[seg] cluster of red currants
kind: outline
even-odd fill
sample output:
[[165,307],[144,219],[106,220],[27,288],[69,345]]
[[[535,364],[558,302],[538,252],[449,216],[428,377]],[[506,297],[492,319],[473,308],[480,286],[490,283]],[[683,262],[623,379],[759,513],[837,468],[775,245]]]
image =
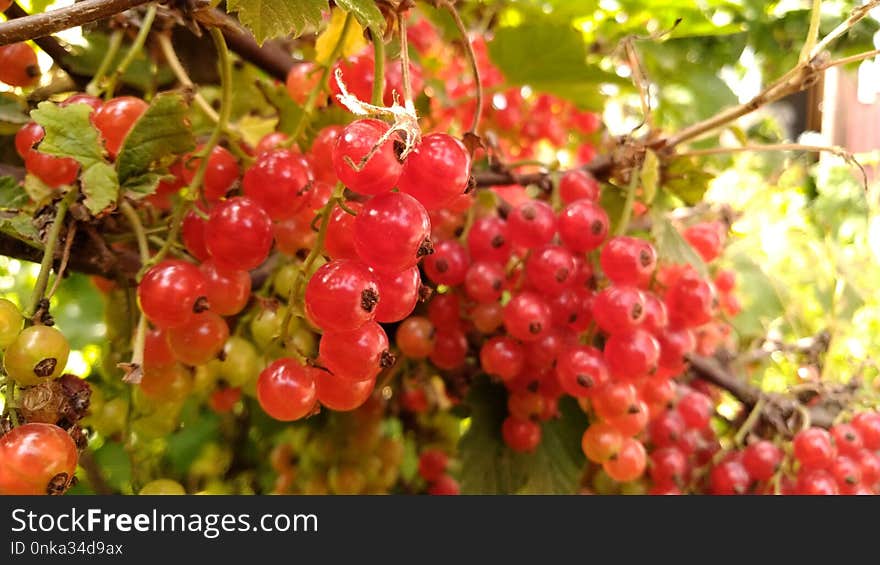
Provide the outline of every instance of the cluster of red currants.
[[456,495],[460,494],[460,488],[458,482],[448,473],[449,461],[448,455],[443,451],[439,449],[426,449],[419,455],[418,472],[422,479],[428,484],[426,492],[431,495]]

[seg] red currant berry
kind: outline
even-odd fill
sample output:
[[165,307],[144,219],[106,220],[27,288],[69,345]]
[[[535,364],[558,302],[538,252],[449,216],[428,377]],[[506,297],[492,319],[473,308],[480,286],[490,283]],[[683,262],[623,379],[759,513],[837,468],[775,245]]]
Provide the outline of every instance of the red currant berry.
[[490,216],[476,220],[468,234],[468,248],[470,256],[473,261],[485,261],[494,262],[502,265],[506,264],[511,254],[511,247],[507,223],[498,217]]
[[463,283],[468,270],[469,262],[466,249],[455,240],[443,240],[434,245],[434,253],[426,257],[423,262],[423,267],[428,278],[435,283],[451,286],[457,286]]
[[251,277],[247,271],[226,270],[219,267],[211,260],[203,263],[200,267],[206,281],[205,292],[212,311],[223,316],[232,316],[242,311],[249,301],[251,290]]
[[747,492],[751,481],[750,477],[743,464],[734,460],[723,462],[713,467],[710,476],[710,488],[713,495],[741,495]]
[[376,270],[389,273],[396,273],[410,268],[416,265],[421,257],[431,252],[432,248],[430,241],[430,220],[423,206],[410,196],[402,193],[387,193],[370,199],[355,218],[353,229],[353,239],[355,248],[361,260]]
[[533,341],[539,339],[552,328],[552,315],[549,305],[537,294],[530,292],[524,292],[517,295],[505,306],[503,314],[505,328],[510,335],[523,341]]
[[419,144],[407,157],[397,184],[399,189],[415,198],[428,210],[441,209],[457,196],[463,193],[467,186],[470,174],[470,156],[464,146],[458,139],[443,133],[425,135]]
[[466,336],[462,330],[458,328],[439,328],[434,336],[434,346],[429,358],[434,365],[439,368],[445,370],[453,370],[459,368],[464,364],[467,353],[468,345]]
[[464,281],[464,288],[468,298],[478,303],[491,303],[496,302],[500,299],[504,289],[506,274],[503,268],[498,263],[480,261],[474,263],[467,269]]
[[318,132],[312,144],[309,155],[309,159],[312,169],[313,174],[316,180],[332,185],[336,183],[337,179],[333,163],[333,153],[335,145],[343,130],[343,127],[338,125],[331,125],[323,128]]
[[165,260],[154,266],[145,274],[138,286],[137,292],[142,311],[153,324],[161,328],[169,328],[183,325],[191,320],[196,310],[201,309],[200,298],[205,297],[207,284],[203,273],[193,264],[178,260]]
[[575,265],[573,256],[569,251],[562,247],[554,245],[548,245],[533,250],[526,261],[525,270],[527,281],[534,289],[552,294],[559,294],[573,283],[575,272]]
[[36,53],[27,43],[21,42],[0,46],[0,81],[10,86],[27,87],[35,84],[41,76]]
[[645,301],[643,293],[634,287],[622,286],[611,286],[599,293],[593,298],[592,307],[592,315],[597,324],[606,334],[623,333],[633,330],[641,324],[645,317]]
[[205,240],[205,229],[206,221],[194,211],[190,210],[186,215],[182,223],[181,232],[182,240],[187,250],[192,256],[200,261],[207,261],[210,257]]
[[167,338],[169,346],[177,360],[187,365],[194,366],[202,365],[217,357],[229,337],[228,326],[223,318],[211,311],[207,311],[193,316],[190,321],[183,325],[170,328],[167,333]]
[[395,341],[402,354],[406,357],[412,359],[423,359],[428,357],[433,350],[435,333],[434,325],[426,318],[418,316],[414,316],[403,321],[398,328],[395,337]]
[[302,366],[294,359],[282,358],[267,366],[260,374],[257,381],[257,398],[260,405],[267,414],[276,420],[285,421],[293,421],[303,418],[312,412],[317,400],[315,380],[320,377],[320,370],[315,368]]
[[603,468],[608,475],[617,482],[628,482],[636,480],[644,473],[647,463],[647,455],[643,445],[638,441],[632,438],[624,438],[622,442],[621,446],[617,453],[603,463]]
[[688,271],[677,280],[667,291],[665,297],[670,323],[674,326],[692,328],[704,325],[712,320],[714,313],[715,299],[713,287],[692,271]]
[[609,336],[605,344],[604,355],[606,364],[612,377],[622,379],[634,380],[652,373],[656,370],[659,361],[660,347],[656,339],[648,333],[640,329],[636,329],[626,333],[616,333]]
[[286,149],[279,149],[261,154],[255,163],[246,171],[242,182],[244,194],[263,208],[274,221],[292,218],[309,203],[310,193],[314,180],[308,164],[302,155]]
[[812,427],[797,433],[793,440],[794,456],[805,469],[828,469],[836,456],[836,450],[832,441],[832,436],[824,429]]
[[509,417],[502,422],[502,436],[505,443],[508,447],[514,451],[521,452],[533,452],[541,442],[541,428],[537,423],[527,420],[521,420]]
[[607,382],[609,378],[608,370],[601,351],[592,347],[576,345],[565,349],[559,355],[556,368],[556,374],[561,388],[570,395],[577,398],[585,398],[590,396]]
[[[348,213],[341,208],[337,207],[331,213],[325,237],[325,249],[328,255],[335,259],[358,259],[354,244],[354,225],[356,216]],[[345,205],[360,215],[363,204],[356,202],[349,202]]]
[[129,96],[124,96],[111,99],[92,113],[92,122],[98,130],[103,138],[105,147],[111,157],[115,157],[122,146],[125,138],[136,122],[147,109],[149,105],[141,99]]
[[559,182],[559,191],[560,197],[565,204],[570,204],[576,201],[584,199],[597,202],[600,197],[600,188],[599,184],[591,174],[585,171],[577,169],[569,171],[563,174]]
[[[286,88],[291,99],[301,106],[305,104],[310,94],[317,86],[320,80],[322,73],[322,68],[315,64],[310,62],[301,62],[292,66],[286,77]],[[318,107],[327,102],[325,97],[322,101],[319,96],[318,103]]]
[[514,245],[532,249],[549,243],[552,239],[556,232],[556,218],[550,205],[542,201],[532,200],[519,204],[510,214],[507,220],[510,237]]
[[325,407],[335,411],[351,411],[363,405],[371,395],[375,386],[375,380],[355,381],[337,376],[330,372],[317,370],[315,374],[316,393],[318,401]]
[[387,335],[380,325],[374,322],[368,322],[356,329],[344,332],[327,332],[322,336],[319,347],[319,363],[338,377],[356,381],[373,380],[383,368],[394,361],[388,350],[389,345]]
[[656,486],[663,488],[676,487],[682,484],[687,480],[688,464],[687,458],[682,451],[675,447],[667,447],[658,449],[652,452],[650,458],[649,475]]
[[855,415],[852,421],[853,425],[860,434],[864,443],[864,447],[870,450],[880,450],[880,412],[872,411],[867,412],[862,412]]
[[305,293],[305,305],[308,317],[319,327],[326,331],[342,332],[353,330],[374,319],[376,306],[379,302],[379,290],[374,276],[364,264],[348,260],[335,260],[320,267],[308,282]]
[[506,337],[494,337],[484,343],[480,351],[480,362],[483,369],[487,374],[494,376],[504,381],[511,380],[521,372],[525,363],[525,356],[522,346],[512,338]]
[[582,437],[581,444],[582,449],[586,457],[591,461],[595,463],[603,463],[618,453],[623,443],[624,438],[617,429],[605,422],[595,422],[586,429]]
[[0,458],[4,462],[0,468],[0,495],[34,495],[59,494],[65,491],[74,475],[78,460],[78,451],[75,443],[69,434],[57,426],[45,423],[27,423],[12,429],[0,438]]
[[262,264],[268,255],[273,239],[271,219],[261,207],[253,201],[244,197],[234,197],[227,200],[217,203],[212,210],[205,226],[205,242],[210,255],[219,267],[231,270],[251,270]]
[[609,221],[607,214],[601,206],[589,200],[579,200],[568,205],[560,214],[558,220],[558,228],[560,237],[564,245],[573,252],[588,252],[599,248],[608,235]]
[[411,314],[418,302],[421,283],[418,267],[411,268],[391,275],[378,272],[374,272],[380,295],[382,299],[377,306],[375,313],[376,321],[383,323],[392,323],[402,320]]
[[[212,150],[207,162],[202,184],[202,192],[207,202],[215,202],[224,197],[238,178],[240,171],[237,160],[227,149],[216,145]],[[182,158],[183,169],[182,176],[187,185],[192,184],[194,178],[202,163],[202,158],[187,155]],[[199,147],[196,152],[197,154],[203,148]]]
[[354,122],[345,127],[336,144],[332,155],[333,167],[339,180],[352,190],[361,194],[378,195],[390,191],[397,183],[402,171],[402,166],[397,157],[393,138],[384,140],[377,150],[373,150],[375,146],[389,130],[389,125],[374,119],[363,119]]
[[419,457],[418,468],[419,475],[427,482],[433,482],[439,480],[446,472],[448,464],[448,457],[444,452],[437,449],[427,449],[421,453]]
[[777,446],[770,442],[765,440],[761,440],[746,447],[743,453],[742,463],[753,480],[758,481],[769,481],[777,471],[783,460],[783,452]]
[[600,263],[605,274],[612,282],[621,285],[641,286],[648,282],[656,266],[656,252],[650,243],[641,239],[624,236],[611,238],[600,253]]
[[683,419],[687,427],[693,429],[704,429],[708,427],[712,416],[714,413],[714,405],[709,397],[699,392],[694,391],[688,393],[680,399],[677,408]]

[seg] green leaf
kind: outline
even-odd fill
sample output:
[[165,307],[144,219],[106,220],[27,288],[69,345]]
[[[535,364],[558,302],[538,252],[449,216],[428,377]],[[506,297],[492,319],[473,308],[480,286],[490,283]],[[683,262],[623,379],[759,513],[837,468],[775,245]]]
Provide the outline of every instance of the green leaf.
[[530,20],[517,26],[501,27],[495,31],[495,38],[488,44],[490,57],[502,72],[507,80],[513,84],[528,85],[536,90],[553,94],[569,100],[582,107],[597,109],[603,106],[605,98],[600,91],[600,84],[605,83],[627,84],[615,75],[602,70],[597,66],[588,64],[586,47],[582,34],[569,24],[542,20]]
[[5,176],[0,178],[0,209],[18,209],[24,207],[29,201],[29,197],[17,179],[11,177]]
[[33,202],[39,203],[51,195],[55,191],[35,175],[31,174],[27,174],[24,179],[23,188],[25,192]]
[[192,402],[187,404],[182,419],[187,420],[181,430],[168,437],[166,455],[176,474],[184,474],[198,457],[202,448],[211,441],[218,439],[220,432],[219,428],[220,420],[215,414],[199,412]]
[[119,183],[115,169],[104,160],[104,150],[97,131],[91,124],[90,115],[92,108],[84,104],[74,104],[64,107],[48,102],[42,102],[31,114],[32,118],[45,129],[45,136],[38,146],[40,151],[51,155],[74,158],[81,166],[80,184],[85,197],[85,206],[96,216],[114,203],[119,189]]
[[472,387],[466,402],[471,410],[470,427],[459,443],[459,453],[462,465],[461,484],[462,492],[472,494],[508,494],[517,493],[540,494],[570,494],[575,493],[584,461],[580,446],[580,438],[586,426],[586,417],[574,401],[566,400],[560,403],[562,418],[543,424],[541,445],[533,454],[518,454],[506,447],[501,436],[501,424],[507,416],[506,401],[507,393],[504,387],[480,378]]
[[692,265],[703,278],[707,277],[708,273],[706,265],[700,256],[688,242],[684,239],[676,228],[666,216],[663,210],[659,208],[654,208],[651,213],[652,223],[652,235],[654,239],[658,255],[674,263]]
[[600,204],[607,214],[609,219],[609,233],[613,233],[620,220],[626,201],[625,193],[625,189],[610,184],[602,188],[600,199]]
[[156,174],[148,174],[154,165],[170,159],[174,155],[179,155],[191,150],[194,146],[191,130],[186,121],[188,107],[182,95],[177,93],[164,93],[156,96],[144,114],[135,122],[134,126],[125,139],[117,158],[116,168],[122,188],[143,195],[152,194],[159,179]]
[[159,183],[164,179],[170,179],[174,177],[156,172],[147,172],[145,173],[128,179],[124,187],[126,195],[132,198],[137,199],[143,198],[152,194],[156,191]]
[[708,187],[708,183],[714,178],[713,174],[703,169],[699,163],[692,159],[683,157],[671,160],[663,174],[662,186],[664,190],[680,199],[687,205],[694,205],[701,201]]
[[660,163],[656,153],[649,149],[646,152],[640,175],[643,192],[644,203],[648,205],[652,203],[657,193],[660,170]]
[[228,12],[237,12],[239,19],[254,35],[258,43],[262,44],[265,40],[290,34],[297,38],[309,27],[316,27],[321,23],[322,11],[328,9],[328,0],[228,0],[227,7]]
[[362,27],[369,28],[379,34],[383,34],[385,30],[385,19],[373,0],[337,0],[336,3],[340,8],[353,14]]
[[29,215],[25,213],[20,213],[10,217],[0,217],[0,231],[21,240],[31,243],[39,243],[39,235],[36,228],[33,223],[33,218]]
[[[155,91],[156,87],[169,84],[174,80],[174,76],[168,65],[160,64],[157,69],[154,60],[146,55],[146,50],[141,50],[120,78],[121,83],[143,92]],[[64,58],[64,62],[74,73],[84,76],[93,76],[98,69],[109,47],[109,36],[101,33],[90,33],[86,35],[87,44],[83,46],[74,46],[70,55]],[[128,44],[123,43],[110,68],[115,69],[128,51]]]
[[0,135],[11,135],[17,132],[21,125],[28,122],[29,118],[26,112],[27,106],[26,102],[21,98],[9,92],[0,92]]
[[257,86],[270,106],[274,107],[277,111],[278,119],[277,130],[289,134],[293,133],[300,118],[303,112],[302,107],[292,100],[288,94],[284,85],[274,85],[264,81],[260,81]]

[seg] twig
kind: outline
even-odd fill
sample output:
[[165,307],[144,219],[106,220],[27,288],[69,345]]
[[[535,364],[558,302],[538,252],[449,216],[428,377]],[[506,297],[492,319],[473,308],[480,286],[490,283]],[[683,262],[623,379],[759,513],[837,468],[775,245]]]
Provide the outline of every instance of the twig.
[[43,299],[54,260],[54,253],[69,206],[75,201],[78,194],[77,189],[71,189],[57,204],[55,217],[48,233],[46,242],[43,252],[43,258],[40,265],[40,270],[25,313],[27,318],[33,317],[38,308],[39,303]]
[[482,113],[483,103],[483,91],[481,78],[473,47],[468,36],[467,30],[458,12],[449,0],[443,0],[441,5],[449,12],[453,19],[458,30],[462,37],[464,49],[469,61],[474,78],[476,92],[474,114],[469,132],[476,135],[479,125]]
[[84,0],[65,7],[14,19],[0,25],[0,46],[43,37],[74,27],[104,19],[132,8],[149,2],[152,0]]
[[[481,171],[473,173],[476,187],[487,187],[501,185],[520,184],[524,186],[534,184],[542,187],[546,185],[546,180],[553,173],[549,170],[523,174],[515,174],[508,170],[502,171]],[[591,173],[594,177],[605,180],[609,177],[615,163],[609,155],[600,155],[590,163],[578,168]],[[567,171],[560,171],[561,175]]]
[[192,92],[194,101],[213,123],[219,122],[219,115],[201,94],[182,65],[175,51],[169,34],[165,33],[160,33],[157,38],[160,48],[167,63],[183,87],[183,88]]
[[810,52],[808,60],[811,61],[817,57],[835,41],[860,21],[869,15],[870,11],[876,7],[880,6],[880,0],[871,0],[864,5],[855,8],[849,17],[835,28],[814,46]]
[[71,222],[68,228],[66,236],[60,264],[57,270],[57,273],[51,289],[47,292],[46,296],[47,300],[52,298],[60,284],[69,261],[72,245],[75,238],[77,227],[76,222]]
[[880,49],[875,49],[870,51],[830,61],[821,65],[819,69],[823,71],[835,66],[839,66],[857,62],[879,55],[880,55]]
[[810,54],[817,43],[820,30],[821,16],[821,6],[822,0],[813,0],[812,4],[810,24],[805,42],[803,46],[799,57],[799,61],[804,63],[810,60]]
[[[408,110],[414,111],[414,106],[412,96],[409,55],[408,41],[406,19],[406,14],[402,11],[397,13],[401,58],[401,66],[404,107]],[[381,103],[374,103],[374,105],[381,105]]]

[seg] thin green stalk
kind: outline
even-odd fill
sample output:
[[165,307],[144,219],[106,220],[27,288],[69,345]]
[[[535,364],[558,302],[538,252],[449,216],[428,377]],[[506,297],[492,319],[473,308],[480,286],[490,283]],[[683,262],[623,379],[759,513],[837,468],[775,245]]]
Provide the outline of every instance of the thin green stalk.
[[634,166],[631,172],[631,177],[630,182],[627,188],[626,198],[619,222],[615,232],[616,236],[625,235],[631,218],[635,198],[636,190],[638,186],[640,178],[640,172]]
[[[120,205],[120,210],[125,217],[136,237],[141,264],[146,264],[149,260],[149,247],[146,234],[142,223],[137,213],[134,209],[128,202],[122,201]],[[141,370],[143,364],[147,326],[147,320],[145,315],[141,313],[139,319],[132,346],[132,357],[130,363],[131,369],[136,372]]]
[[178,238],[184,216],[198,196],[207,168],[209,159],[207,158],[218,144],[223,133],[227,128],[231,112],[232,87],[231,82],[232,67],[229,52],[222,34],[217,28],[211,28],[209,31],[218,53],[221,83],[221,104],[217,122],[208,140],[200,151],[202,158],[190,184],[186,191],[186,197],[180,200],[175,207],[171,219],[169,232],[164,244],[157,253],[142,269],[142,274],[145,269],[159,262],[167,255]]
[[85,89],[88,94],[95,96],[99,96],[102,92],[101,83],[110,68],[118,53],[122,43],[123,35],[122,30],[115,30],[111,35],[109,42],[108,48],[95,74]]
[[340,55],[344,44],[344,41],[353,20],[352,12],[348,12],[345,18],[340,36],[332,51],[319,80],[311,91],[308,97],[291,135],[287,142],[289,144],[295,144],[305,129],[307,118],[311,115],[315,108],[319,95],[326,87],[332,66]]
[[28,306],[25,312],[27,318],[33,317],[40,301],[44,296],[54,260],[55,249],[59,239],[66,215],[70,206],[75,200],[78,194],[77,189],[72,189],[59,202],[56,209],[56,214],[48,234],[40,269]]
[[806,40],[800,54],[799,61],[803,63],[809,61],[811,52],[817,43],[820,31],[821,15],[821,4],[822,0],[812,0],[811,18]]
[[289,336],[289,326],[294,314],[294,308],[298,301],[310,272],[316,260],[322,255],[331,214],[342,197],[344,186],[340,181],[336,186],[333,195],[327,203],[318,214],[321,219],[316,241],[309,254],[304,261],[290,292],[287,306],[282,323],[281,343],[285,344]]
[[150,31],[157,12],[157,8],[156,4],[151,4],[148,8],[140,27],[139,31],[134,41],[130,47],[124,58],[117,67],[115,71],[108,81],[105,94],[108,99],[113,97],[117,81],[125,72],[132,63],[143,48]]
[[371,104],[378,106],[383,105],[383,100],[385,80],[384,79],[385,51],[383,38],[375,33],[371,30],[374,52],[374,72],[372,96]]
[[758,400],[745,421],[737,432],[734,438],[734,442],[736,446],[743,445],[744,441],[756,424],[761,415],[766,402],[765,398],[762,395]]
[[13,427],[17,427],[19,423],[18,415],[13,406],[15,398],[16,384],[12,379],[9,379],[7,385],[5,409],[9,417]]
[[474,50],[471,42],[468,36],[467,29],[454,5],[448,0],[443,0],[443,6],[451,15],[462,38],[465,51],[469,61],[474,79],[476,91],[475,96],[475,108],[469,132],[476,134],[482,114],[483,102],[483,92],[482,81]]

